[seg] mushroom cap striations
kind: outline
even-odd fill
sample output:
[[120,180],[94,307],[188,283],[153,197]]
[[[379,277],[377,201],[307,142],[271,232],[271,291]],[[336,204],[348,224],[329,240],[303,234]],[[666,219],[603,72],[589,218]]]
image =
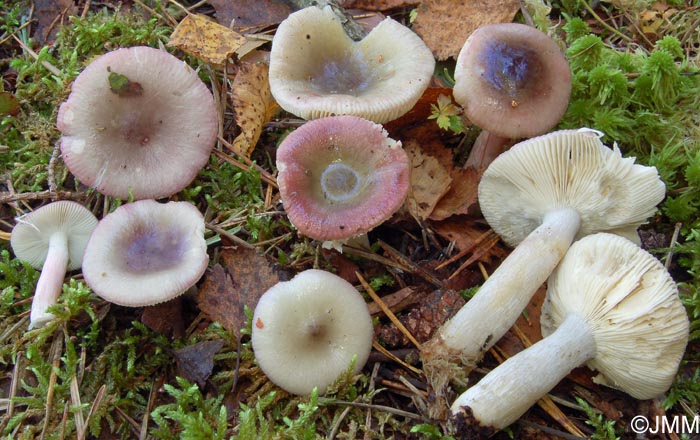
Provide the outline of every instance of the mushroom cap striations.
[[41,207],[32,212],[19,217],[11,235],[11,246],[17,258],[26,262],[36,269],[42,269],[48,253],[51,236],[55,233],[60,232],[66,235],[68,256],[67,270],[74,270],[80,268],[83,260],[83,253],[89,238],[98,223],[97,218],[85,207],[75,202],[69,201],[57,201]]
[[356,356],[355,372],[359,372],[366,362],[372,346],[373,332],[372,321],[365,301],[352,285],[334,274],[320,270],[312,269],[298,273],[292,280],[279,283],[269,289],[260,299],[253,316],[252,343],[256,359],[260,367],[272,382],[291,393],[303,395],[310,394],[315,386],[322,395],[329,385],[344,371],[350,367],[352,359]]
[[596,232],[612,232],[637,241],[636,228],[654,214],[657,204],[663,200],[666,186],[660,179],[656,168],[633,163],[635,158],[623,158],[618,147],[608,148],[600,140],[601,133],[583,127],[578,130],[562,130],[520,142],[494,160],[484,173],[478,188],[480,208],[489,225],[510,245],[516,246],[533,230],[540,225],[546,213],[565,207],[576,209],[582,219],[577,238]]
[[69,98],[60,107],[57,120],[58,129],[62,132],[61,145],[62,156],[70,171],[83,183],[106,195],[127,199],[132,195],[135,199],[158,198],[170,196],[187,186],[206,163],[213,148],[218,130],[218,113],[211,93],[192,68],[167,52],[149,47],[120,48],[101,56],[88,65],[75,81]]
[[542,329],[545,336],[550,335],[568,314],[578,314],[588,322],[594,336],[597,354],[587,365],[600,373],[594,381],[623,391],[638,399],[650,399],[663,394],[670,386],[675,376],[688,340],[689,322],[674,281],[658,260],[632,242],[616,235],[600,233],[586,237],[573,244],[564,258],[549,280],[547,295],[542,311]]
[[411,109],[428,86],[436,63],[431,52],[420,38],[408,28],[390,18],[385,19],[368,33],[362,40],[355,42],[350,39],[330,8],[322,9],[312,6],[293,13],[279,25],[274,37],[270,57],[269,79],[272,94],[283,109],[304,119],[313,119],[326,116],[347,114],[359,116],[382,124],[397,118]]
[[516,23],[500,23],[481,26],[470,35],[459,54],[455,70],[454,98],[464,107],[467,116],[474,124],[498,136],[513,139],[536,136],[545,133],[557,124],[567,109],[571,88],[571,75],[567,60],[559,47],[550,37],[533,27]]
[[166,301],[180,295],[197,282],[207,268],[208,260],[204,235],[204,220],[202,214],[189,202],[170,202],[162,204],[152,200],[142,200],[121,206],[101,220],[89,241],[84,257],[83,274],[88,284],[96,294],[108,301],[121,305],[134,307],[151,305]]
[[408,158],[400,143],[388,137],[386,132],[379,124],[354,116],[336,116],[309,121],[287,136],[278,148],[277,155],[278,181],[282,202],[290,220],[302,234],[318,240],[342,240],[362,234],[381,224],[400,208],[408,192],[410,167]]

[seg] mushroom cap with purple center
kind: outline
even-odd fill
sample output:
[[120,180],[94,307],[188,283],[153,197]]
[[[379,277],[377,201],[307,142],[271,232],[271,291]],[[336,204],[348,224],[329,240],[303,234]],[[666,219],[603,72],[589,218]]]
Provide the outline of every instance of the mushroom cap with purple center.
[[204,233],[204,220],[202,214],[189,202],[170,202],[162,204],[152,200],[142,200],[121,206],[101,220],[91,236],[84,254],[83,275],[94,292],[106,300],[116,304],[135,307],[151,305],[166,301],[180,295],[197,282],[204,272],[208,263]]
[[303,235],[319,240],[343,240],[365,233],[382,223],[401,207],[409,189],[409,161],[399,142],[389,138],[381,125],[355,116],[336,116],[309,121],[286,137],[279,147],[277,153],[278,181],[282,202],[290,220]]
[[170,196],[187,186],[206,163],[213,148],[218,130],[218,113],[211,93],[192,68],[169,53],[158,49],[143,46],[118,49],[101,56],[88,65],[74,82],[70,96],[60,107],[57,120],[58,129],[62,132],[61,145],[62,157],[70,171],[83,183],[106,195],[127,199],[132,195],[135,199],[158,198]]
[[384,123],[397,118],[407,112],[413,107],[429,84],[435,64],[431,51],[419,37],[409,29],[390,18],[383,19],[363,40],[355,42],[345,32],[342,25],[329,8],[322,9],[312,6],[292,14],[280,24],[275,34],[270,55],[270,85],[273,96],[283,109],[304,119],[313,119],[326,116],[348,114],[363,117],[378,123]]
[[463,106],[467,117],[481,128],[499,136],[513,139],[536,136],[545,133],[557,124],[567,109],[571,87],[571,75],[567,60],[559,47],[550,37],[533,27],[516,23],[500,23],[481,26],[470,35],[459,54],[455,70],[455,82],[453,93],[456,101]]

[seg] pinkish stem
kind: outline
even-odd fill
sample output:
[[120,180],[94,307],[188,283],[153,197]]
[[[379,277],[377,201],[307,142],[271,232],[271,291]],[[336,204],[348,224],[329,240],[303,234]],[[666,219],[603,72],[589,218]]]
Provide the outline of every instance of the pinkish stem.
[[486,130],[482,130],[473,145],[464,167],[472,167],[478,170],[485,170],[491,162],[502,153],[508,149],[513,144],[513,140],[496,135]]
[[54,315],[46,311],[49,306],[55,304],[62,290],[63,281],[65,276],[68,260],[67,238],[65,233],[61,232],[56,232],[50,237],[48,253],[39,278],[36,289],[31,308],[30,319],[30,329],[40,327],[44,325],[49,321],[54,318]]

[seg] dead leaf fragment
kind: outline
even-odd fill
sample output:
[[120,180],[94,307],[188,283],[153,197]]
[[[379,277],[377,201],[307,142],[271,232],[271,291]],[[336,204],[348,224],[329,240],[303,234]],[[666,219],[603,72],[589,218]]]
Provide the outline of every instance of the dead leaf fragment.
[[241,328],[245,321],[244,307],[248,306],[251,310],[255,308],[259,299],[265,291],[278,282],[279,278],[266,258],[254,249],[240,248],[224,248],[220,257],[220,263],[213,266],[207,273],[198,294],[197,300],[200,310],[208,316],[211,320],[216,321],[239,337]]
[[232,30],[213,21],[205,16],[196,14],[190,14],[183,19],[174,30],[167,44],[178,48],[191,55],[207,63],[217,65],[223,64],[240,47],[245,43],[246,38]]
[[472,214],[477,210],[478,185],[481,174],[472,168],[465,169],[453,169],[451,173],[452,183],[449,190],[439,201],[430,215],[430,220],[443,220],[453,215],[464,214]]
[[411,184],[406,203],[408,209],[412,216],[421,220],[425,220],[432,212],[437,203],[449,189],[452,181],[448,171],[435,157],[425,154],[418,143],[414,141],[407,141],[404,145],[404,149],[408,155],[411,165]]
[[414,22],[414,30],[421,36],[438,60],[444,60],[450,57],[456,57],[467,39],[475,29],[482,25],[512,21],[520,7],[519,0],[424,0],[417,9],[417,16]]
[[216,18],[219,23],[224,26],[230,26],[236,29],[246,29],[262,27],[279,23],[292,13],[294,9],[291,1],[281,0],[210,0],[209,3],[213,6],[216,11]]
[[242,63],[233,83],[231,98],[236,118],[236,122],[242,132],[234,139],[233,144],[234,153],[242,157],[249,158],[259,140],[264,124],[268,122],[279,108],[271,93],[268,78],[268,65],[262,62],[255,63]]
[[203,387],[212,372],[214,364],[214,355],[223,347],[224,343],[222,340],[213,340],[211,341],[205,341],[194,344],[175,351],[174,355],[177,365],[177,375],[186,379]]

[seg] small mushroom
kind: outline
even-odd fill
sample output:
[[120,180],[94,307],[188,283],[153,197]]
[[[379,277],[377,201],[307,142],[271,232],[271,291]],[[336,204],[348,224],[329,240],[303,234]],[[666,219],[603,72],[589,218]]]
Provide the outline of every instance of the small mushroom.
[[455,400],[451,410],[456,417],[491,430],[499,430],[514,422],[541,397],[550,390],[574,368],[584,364],[600,373],[593,381],[621,390],[638,399],[651,399],[661,395],[671,386],[688,341],[689,322],[673,279],[657,259],[625,238],[610,234],[599,233],[584,238],[573,244],[549,280],[546,300],[542,308],[542,328],[545,338],[509,359],[489,373]]
[[611,232],[638,241],[636,228],[655,212],[657,204],[665,197],[665,187],[654,167],[635,164],[633,158],[623,158],[617,146],[610,150],[600,140],[601,133],[585,128],[577,130],[562,130],[519,143],[496,159],[484,173],[478,188],[481,210],[489,225],[509,244],[516,247],[467,303],[423,347],[424,368],[435,383],[442,384],[453,370],[446,366],[458,362],[468,366],[459,373],[467,373],[490,347],[504,335],[527,305],[537,288],[542,285],[575,239],[597,232]]
[[112,51],[94,60],[75,80],[70,96],[60,107],[56,124],[63,135],[60,141],[62,156],[68,168],[80,181],[106,195],[127,199],[131,196],[138,199],[167,197],[181,190],[189,184],[208,160],[218,132],[218,113],[211,93],[194,70],[177,58],[164,51],[148,47],[131,47]]
[[302,395],[310,394],[315,387],[322,395],[341,373],[349,368],[353,359],[355,372],[359,372],[367,361],[372,346],[373,332],[372,321],[365,301],[353,286],[342,278],[322,270],[310,269],[299,273],[292,280],[278,283],[264,293],[254,311],[252,331],[252,344],[257,363],[270,380],[290,393]]
[[135,307],[152,305],[169,300],[180,295],[197,282],[207,268],[208,260],[204,235],[204,220],[202,214],[189,202],[170,202],[162,204],[152,200],[142,200],[121,206],[103,218],[95,229],[85,250],[83,272],[86,281],[96,294],[108,301],[119,305]]
[[420,38],[409,29],[390,18],[385,19],[370,31],[368,35],[358,42],[351,40],[330,8],[322,9],[312,6],[293,13],[281,22],[274,36],[270,56],[269,80],[272,94],[283,109],[304,119],[313,119],[326,116],[348,114],[363,117],[378,123],[384,123],[397,118],[412,108],[429,84],[434,68],[435,62],[431,52]]
[[517,23],[499,23],[481,26],[470,35],[457,58],[453,93],[456,101],[463,106],[467,117],[483,130],[474,145],[466,164],[477,167],[486,166],[515,140],[544,134],[557,124],[567,109],[571,87],[571,75],[568,63],[560,47],[547,35],[533,27]]
[[11,233],[11,246],[17,258],[42,271],[38,281],[30,312],[30,328],[42,327],[55,316],[46,311],[49,306],[55,304],[61,292],[66,270],[74,270],[80,268],[83,260],[83,253],[88,239],[98,222],[96,218],[88,209],[77,203],[70,201],[58,201],[44,206],[19,218]]
[[315,239],[327,241],[343,240],[363,234],[385,221],[401,207],[409,189],[409,161],[399,142],[391,139],[381,125],[355,116],[335,116],[309,121],[287,136],[280,145],[277,152],[278,183],[282,202],[290,220],[302,234]]

